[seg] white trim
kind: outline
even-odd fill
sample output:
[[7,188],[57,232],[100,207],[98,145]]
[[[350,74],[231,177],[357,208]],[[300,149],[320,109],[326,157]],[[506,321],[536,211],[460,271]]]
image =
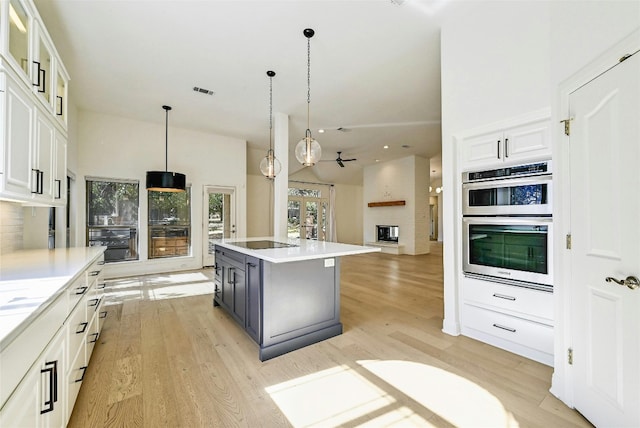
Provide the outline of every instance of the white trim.
[[[565,236],[571,232],[570,215],[570,164],[568,140],[564,133],[564,126],[557,126],[555,135],[557,143],[553,145],[553,158],[555,166],[554,183],[554,217],[555,229],[554,250],[557,262],[554,275],[559,286],[554,288],[554,316],[555,320],[554,345],[554,370],[550,392],[570,407],[574,408],[573,380],[571,368],[567,361],[567,350],[572,346],[571,325],[571,296],[567,291],[572,278],[570,253],[565,247]],[[626,54],[637,52],[640,48],[640,28],[639,28],[560,84],[558,88],[551,119],[557,123],[572,116],[569,110],[569,98],[570,94],[619,63],[619,59]]]

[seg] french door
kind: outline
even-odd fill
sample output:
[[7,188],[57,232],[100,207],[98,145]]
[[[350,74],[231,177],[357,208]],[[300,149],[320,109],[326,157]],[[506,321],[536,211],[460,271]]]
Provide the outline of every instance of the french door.
[[571,303],[572,377],[575,407],[596,426],[640,427],[640,287],[635,283],[640,275],[640,179],[638,173],[640,162],[640,52],[628,58],[569,95],[569,111],[572,117],[570,141],[571,237]]
[[235,238],[236,231],[235,196],[235,192],[233,188],[205,186],[204,190],[203,207],[204,211],[203,218],[203,266],[211,266],[215,263],[214,256],[214,251],[215,241],[221,239],[230,239]]
[[329,234],[328,227],[329,206],[327,199],[310,196],[289,196],[288,201],[288,238],[296,238],[318,240],[326,240]]

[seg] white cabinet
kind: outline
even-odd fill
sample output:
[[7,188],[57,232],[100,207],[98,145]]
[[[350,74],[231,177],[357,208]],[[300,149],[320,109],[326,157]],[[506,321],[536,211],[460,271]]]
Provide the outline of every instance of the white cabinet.
[[2,121],[5,126],[1,127],[4,164],[1,187],[3,193],[10,197],[31,199],[32,182],[35,186],[35,177],[31,169],[32,161],[32,144],[34,128],[34,106],[24,88],[6,72],[0,72],[0,86],[4,88],[4,92],[0,94],[3,111]]
[[550,121],[546,118],[523,123],[503,129],[498,129],[471,136],[463,140],[461,149],[463,172],[484,167],[488,168],[505,166],[533,161],[551,159],[551,148]]
[[463,277],[461,313],[462,333],[468,336],[548,365],[553,365],[553,294],[545,291],[497,283],[468,277]]
[[64,368],[66,364],[66,333],[61,330],[52,340],[36,363],[31,368],[14,393],[2,409],[0,416],[0,426],[15,427],[62,427],[66,426],[67,399],[64,378]]
[[57,298],[0,352],[0,367],[2,371],[2,382],[0,386],[0,427],[64,427],[68,422],[94,346],[98,339],[106,312],[104,308],[104,283],[102,271],[104,263],[104,254],[100,254],[99,258],[74,275],[74,280],[66,284]]
[[22,202],[30,205],[59,206],[66,204],[66,148],[68,75],[32,1],[28,0],[0,1],[0,174],[0,199]]

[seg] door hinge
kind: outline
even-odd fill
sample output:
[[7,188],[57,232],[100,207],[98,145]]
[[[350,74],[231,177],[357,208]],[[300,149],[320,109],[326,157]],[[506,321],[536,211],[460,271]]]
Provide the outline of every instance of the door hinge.
[[568,364],[571,365],[573,364],[573,352],[572,348],[568,348],[568,356],[567,354],[568,360]]
[[568,118],[570,119],[561,120],[560,123],[564,123],[564,131],[565,135],[570,136],[570,122],[574,119],[572,118]]
[[566,249],[571,249],[572,245],[572,236],[571,234],[567,234],[566,237]]

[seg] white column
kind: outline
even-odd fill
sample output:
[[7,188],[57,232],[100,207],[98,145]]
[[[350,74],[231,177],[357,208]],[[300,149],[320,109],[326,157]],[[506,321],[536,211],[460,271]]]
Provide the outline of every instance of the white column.
[[276,158],[281,162],[281,170],[274,180],[274,206],[273,225],[274,237],[278,239],[287,239],[287,226],[288,186],[288,162],[289,148],[288,115],[277,112],[273,114],[274,122],[274,151]]

